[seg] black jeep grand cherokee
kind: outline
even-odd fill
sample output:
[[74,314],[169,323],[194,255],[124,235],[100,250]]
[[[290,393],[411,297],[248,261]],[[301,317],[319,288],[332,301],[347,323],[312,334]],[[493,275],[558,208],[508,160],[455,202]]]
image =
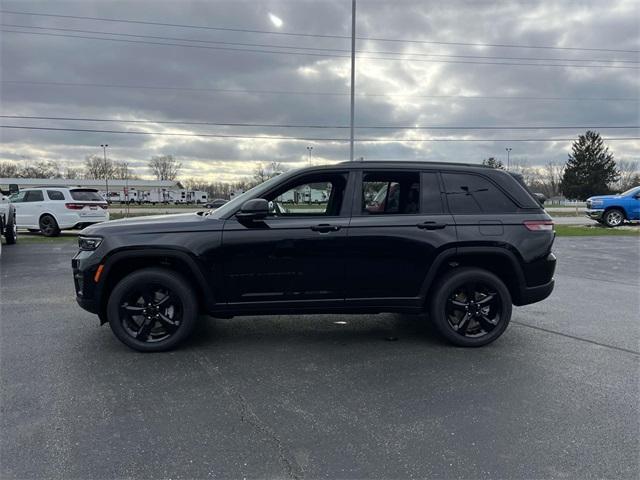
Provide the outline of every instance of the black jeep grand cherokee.
[[492,342],[504,332],[511,318],[512,306],[538,302],[551,294],[556,260],[551,250],[555,235],[551,219],[518,178],[506,172],[478,166],[445,163],[357,162],[305,169],[282,174],[246,192],[215,211],[114,221],[89,227],[80,234],[79,251],[72,263],[78,304],[110,324],[115,335],[128,346],[141,351],[160,351],[176,346],[191,333],[200,313],[227,318],[236,315],[316,313],[426,312],[439,332],[449,341],[459,346],[480,346]]

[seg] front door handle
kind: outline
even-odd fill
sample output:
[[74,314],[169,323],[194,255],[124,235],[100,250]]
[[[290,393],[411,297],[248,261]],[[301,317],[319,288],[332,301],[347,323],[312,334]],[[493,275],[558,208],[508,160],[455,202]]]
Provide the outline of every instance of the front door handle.
[[311,226],[310,229],[317,232],[322,233],[326,233],[333,232],[337,231],[341,229],[341,226],[336,225],[324,224],[318,224],[320,225]]
[[418,229],[433,230],[444,229],[447,225],[448,224],[429,221],[427,221],[416,225]]

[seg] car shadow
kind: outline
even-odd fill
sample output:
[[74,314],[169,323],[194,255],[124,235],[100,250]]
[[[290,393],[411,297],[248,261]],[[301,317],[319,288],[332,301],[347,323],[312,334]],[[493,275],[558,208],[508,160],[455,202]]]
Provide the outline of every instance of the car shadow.
[[222,319],[202,316],[193,334],[181,347],[185,349],[231,343],[275,345],[299,342],[321,344],[337,344],[350,345],[383,342],[418,342],[438,346],[448,345],[438,334],[424,315],[394,314],[365,314],[361,315],[288,315],[235,317],[231,319]]

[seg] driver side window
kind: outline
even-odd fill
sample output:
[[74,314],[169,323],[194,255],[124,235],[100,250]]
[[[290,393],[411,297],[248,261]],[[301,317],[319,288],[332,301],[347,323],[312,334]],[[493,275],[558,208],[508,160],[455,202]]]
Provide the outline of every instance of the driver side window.
[[269,201],[270,215],[275,217],[302,216],[339,216],[347,180],[346,174],[316,174],[311,176],[305,177],[274,192],[265,198]]

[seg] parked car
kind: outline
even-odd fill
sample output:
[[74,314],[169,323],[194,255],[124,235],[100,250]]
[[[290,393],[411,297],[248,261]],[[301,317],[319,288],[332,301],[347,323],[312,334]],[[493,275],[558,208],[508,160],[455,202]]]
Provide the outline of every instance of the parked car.
[[18,185],[11,184],[7,190],[0,188],[0,236],[4,236],[7,245],[11,245],[16,243],[18,234],[17,231],[15,207],[10,202],[8,197],[10,195],[19,193]]
[[17,226],[32,231],[41,231],[44,236],[58,236],[61,230],[79,228],[109,220],[108,204],[97,190],[84,188],[42,187],[44,188],[29,188],[11,196],[10,200],[16,210],[16,218]]
[[640,220],[640,186],[636,186],[618,195],[612,195],[594,196],[587,199],[585,212],[586,216],[603,224],[609,227],[616,227],[621,225],[626,221]]
[[219,208],[228,202],[228,200],[222,199],[215,199],[210,202],[205,204],[205,208],[210,209],[215,209]]
[[[72,260],[77,302],[83,308],[98,315],[127,346],[140,351],[160,351],[176,346],[191,334],[200,313],[226,318],[238,315],[315,313],[427,312],[436,329],[454,345],[475,347],[487,344],[501,336],[511,319],[512,305],[525,305],[543,300],[553,291],[556,259],[551,249],[554,239],[553,223],[535,197],[508,172],[476,165],[409,162],[349,162],[336,165],[308,168],[279,175],[237,197],[215,211],[114,221],[87,228],[79,237],[79,251]],[[322,186],[329,200],[314,212],[280,205],[277,198],[289,198],[286,192],[310,185]],[[379,191],[380,185],[386,185],[384,195],[376,196],[376,208],[370,209],[368,203],[374,199],[365,192]]]

